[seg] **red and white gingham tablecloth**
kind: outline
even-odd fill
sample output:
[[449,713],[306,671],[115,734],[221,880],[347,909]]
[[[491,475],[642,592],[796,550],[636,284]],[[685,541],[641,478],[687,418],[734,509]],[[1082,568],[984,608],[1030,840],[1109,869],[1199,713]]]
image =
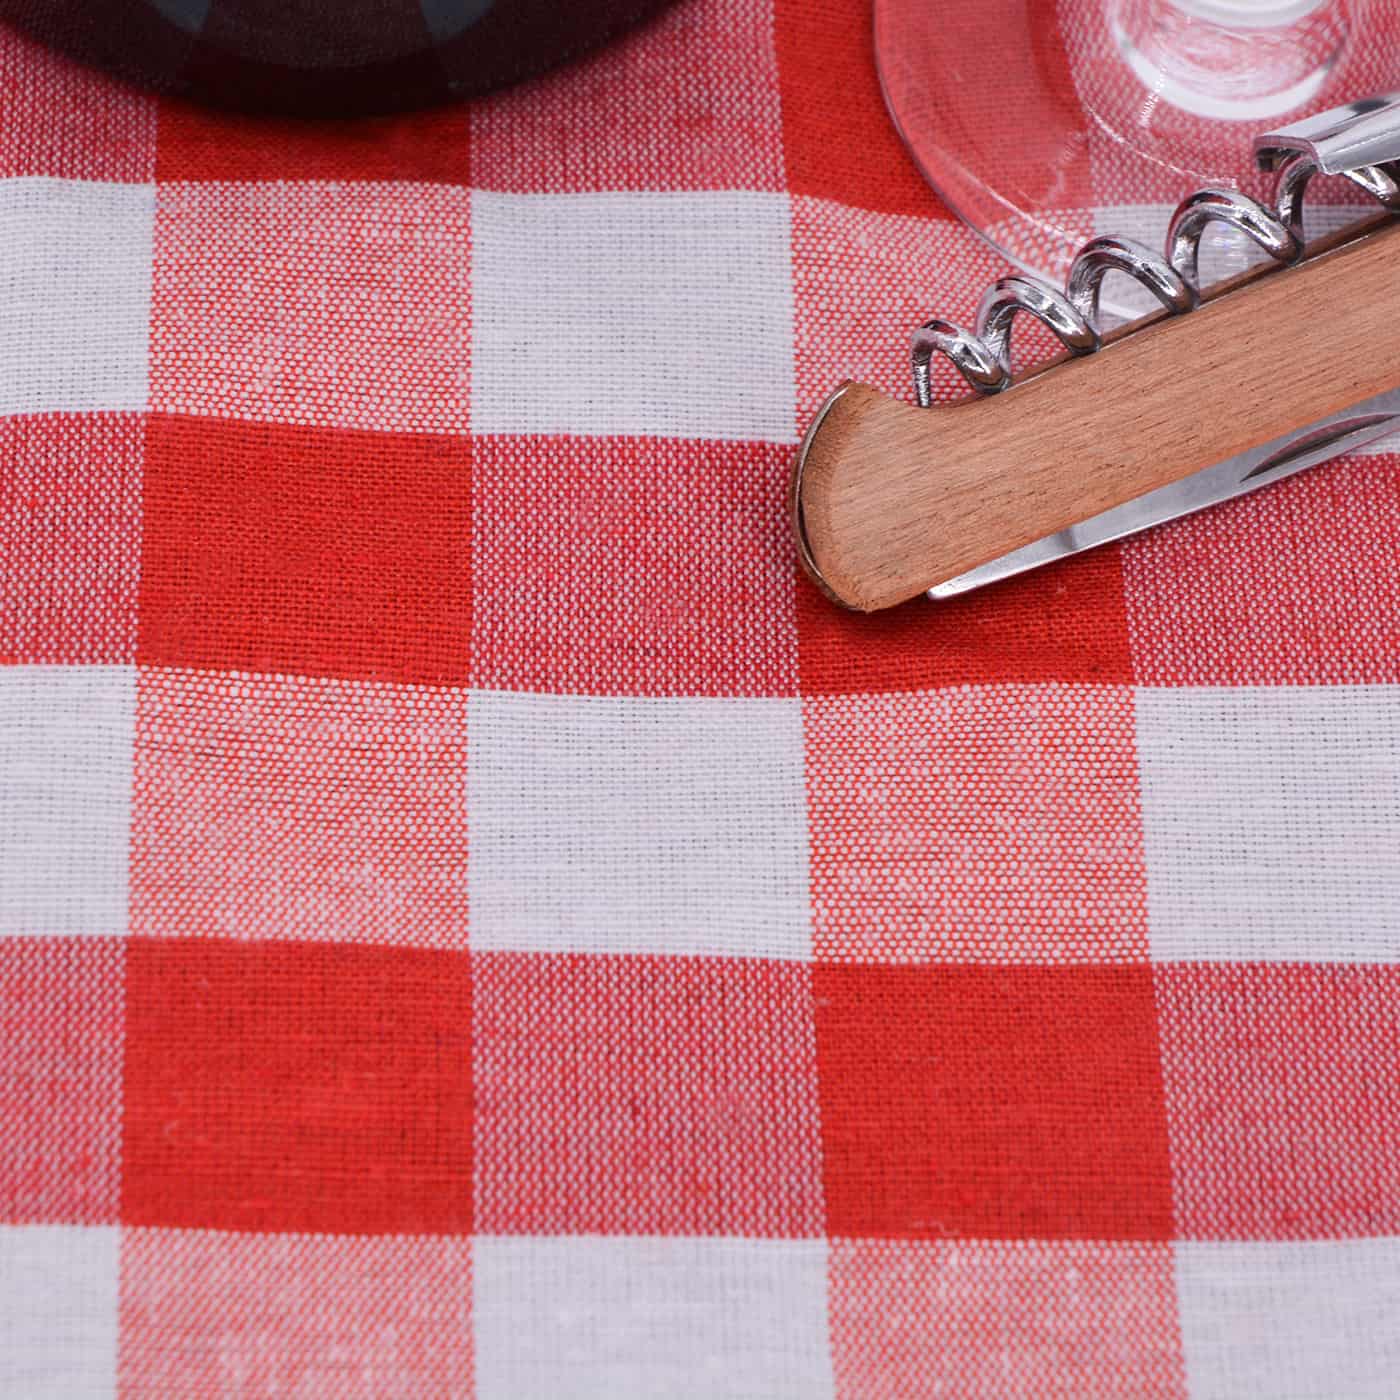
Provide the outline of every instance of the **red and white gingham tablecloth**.
[[782,502],[799,427],[829,386],[851,375],[906,394],[906,332],[935,311],[965,316],[997,263],[920,182],[881,111],[862,0],[691,0],[587,63],[469,107],[349,126],[252,123],[138,95],[0,34],[0,1389],[7,1396],[839,1397],[1396,1395],[1400,1374],[1400,456],[1376,452],[970,599],[864,619],[837,612],[798,578]]

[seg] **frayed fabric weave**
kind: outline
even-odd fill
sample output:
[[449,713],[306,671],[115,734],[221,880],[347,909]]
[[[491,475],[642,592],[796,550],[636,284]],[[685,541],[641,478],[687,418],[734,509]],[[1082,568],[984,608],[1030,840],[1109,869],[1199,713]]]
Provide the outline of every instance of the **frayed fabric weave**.
[[[1392,1396],[1400,1351],[1400,459],[1384,445],[1214,511],[962,600],[860,618],[835,611],[798,576],[783,501],[800,425],[842,377],[906,393],[906,332],[935,312],[963,318],[998,265],[913,171],[880,107],[865,6],[855,0],[689,0],[582,64],[462,108],[346,125],[251,122],[133,93],[0,31],[0,1294],[0,1394],[7,1396],[643,1397]],[[1108,187],[1084,207],[1085,229],[1115,226]]]

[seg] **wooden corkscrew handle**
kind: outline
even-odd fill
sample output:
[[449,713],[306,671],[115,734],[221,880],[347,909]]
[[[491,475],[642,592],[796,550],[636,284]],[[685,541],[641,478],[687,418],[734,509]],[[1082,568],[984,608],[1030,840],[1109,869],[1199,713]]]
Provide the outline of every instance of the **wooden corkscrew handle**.
[[1152,316],[1108,338],[1099,354],[1052,362],[1003,394],[925,409],[897,401],[865,385],[847,384],[829,399],[802,446],[793,493],[795,522],[808,567],[834,600],[863,612],[888,607],[1044,537],[1400,385],[1400,222],[1371,223],[1337,237],[1292,267],[1262,268],[1214,289],[1197,310],[1176,317]]

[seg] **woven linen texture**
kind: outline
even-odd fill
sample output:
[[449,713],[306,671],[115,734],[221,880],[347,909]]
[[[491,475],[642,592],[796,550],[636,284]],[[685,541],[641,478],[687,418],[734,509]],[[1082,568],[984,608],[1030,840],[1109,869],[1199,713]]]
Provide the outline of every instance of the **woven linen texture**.
[[[997,262],[919,179],[883,113],[861,0],[689,0],[580,65],[462,108],[344,125],[255,122],[132,93],[0,30],[0,1197],[0,1394],[5,1396],[648,1397],[1358,1397],[1396,1394],[1400,1330],[1400,455],[1382,446],[1182,523],[961,600],[860,619],[833,609],[800,578],[784,519],[784,484],[804,418],[847,375],[906,394],[906,331],[935,312],[965,317]],[[1103,183],[1078,211],[1085,230],[1152,223],[1180,192]],[[1073,33],[1038,59],[1068,103],[1082,86]]]

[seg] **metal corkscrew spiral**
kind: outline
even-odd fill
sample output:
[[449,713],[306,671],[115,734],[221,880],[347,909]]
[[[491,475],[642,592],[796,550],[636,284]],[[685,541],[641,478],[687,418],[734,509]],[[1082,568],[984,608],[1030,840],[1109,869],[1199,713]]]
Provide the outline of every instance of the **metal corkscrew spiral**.
[[[1063,292],[1037,278],[1021,274],[997,280],[980,299],[973,332],[938,317],[917,328],[912,337],[912,366],[917,403],[923,408],[932,404],[931,359],[936,352],[950,360],[978,393],[991,395],[1011,386],[1011,333],[1017,313],[1026,312],[1045,324],[1073,356],[1092,354],[1102,347],[1099,300],[1103,278],[1111,271],[1122,271],[1143,285],[1173,315],[1192,311],[1200,302],[1198,263],[1201,238],[1210,223],[1222,223],[1240,231],[1277,261],[1292,264],[1303,256],[1302,210],[1305,187],[1320,167],[1309,153],[1286,149],[1261,152],[1261,163],[1277,171],[1273,209],[1239,192],[1216,188],[1199,189],[1177,206],[1170,220],[1164,256],[1131,239],[1099,235],[1084,244],[1074,259]],[[1389,209],[1400,209],[1400,162],[1355,167],[1341,173]]]

